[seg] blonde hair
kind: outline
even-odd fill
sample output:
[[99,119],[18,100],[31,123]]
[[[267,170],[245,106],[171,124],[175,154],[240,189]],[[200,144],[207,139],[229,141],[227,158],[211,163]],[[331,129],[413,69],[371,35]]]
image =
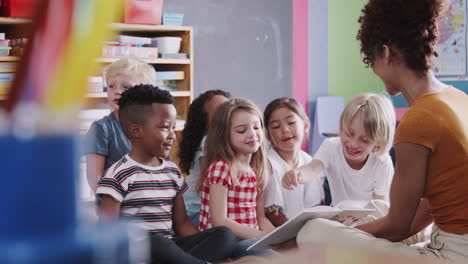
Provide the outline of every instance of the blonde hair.
[[149,84],[156,85],[156,72],[154,68],[150,65],[138,59],[134,59],[124,58],[116,61],[107,66],[104,71],[104,76],[107,84],[110,79],[118,75],[124,74],[134,81],[137,84]]
[[[232,146],[230,138],[231,136],[231,120],[233,115],[238,112],[245,111],[258,117],[260,121],[263,130],[264,127],[261,113],[255,104],[246,99],[240,98],[234,98],[225,102],[219,106],[214,115],[207,135],[204,156],[202,162],[201,176],[198,180],[196,189],[200,191],[209,168],[212,163],[218,160],[223,160],[227,162],[229,166],[231,176],[234,184],[238,185],[238,175],[240,172],[236,152]],[[266,161],[263,143],[261,143],[259,149],[251,155],[250,166],[256,174],[257,184],[259,190],[265,189],[265,167]]]
[[362,113],[363,123],[370,140],[376,144],[376,147],[373,151],[380,155],[388,153],[393,144],[393,139],[395,131],[396,122],[395,121],[395,112],[391,101],[386,96],[382,94],[365,93],[357,96],[347,105],[342,114],[340,120],[340,132],[347,132],[352,120],[358,113]]

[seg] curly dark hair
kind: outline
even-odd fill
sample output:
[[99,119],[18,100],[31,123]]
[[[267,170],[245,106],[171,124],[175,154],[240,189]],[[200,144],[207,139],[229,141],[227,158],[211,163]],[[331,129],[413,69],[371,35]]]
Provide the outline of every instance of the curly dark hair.
[[168,104],[174,104],[174,97],[168,91],[159,89],[160,88],[147,84],[139,84],[123,92],[118,102],[119,108],[119,120],[125,133],[129,136],[127,133],[127,127],[131,124],[143,124],[148,116],[148,114],[152,112],[152,108],[150,107],[153,103]]
[[421,74],[425,74],[432,66],[431,56],[438,56],[434,48],[437,38],[437,21],[447,5],[444,0],[370,0],[361,11],[362,13],[358,20],[361,25],[356,38],[361,42],[361,52],[363,55],[363,61],[368,67],[372,67],[377,56],[382,55],[384,44],[389,45],[391,52],[398,51],[407,66],[414,71]]
[[179,166],[182,172],[188,175],[192,166],[193,168],[195,154],[198,149],[203,138],[207,131],[207,114],[204,109],[204,105],[214,96],[219,95],[229,98],[231,97],[230,93],[222,90],[209,90],[195,98],[189,107],[187,119],[182,134],[182,139],[179,146],[179,151],[178,155],[179,159]]

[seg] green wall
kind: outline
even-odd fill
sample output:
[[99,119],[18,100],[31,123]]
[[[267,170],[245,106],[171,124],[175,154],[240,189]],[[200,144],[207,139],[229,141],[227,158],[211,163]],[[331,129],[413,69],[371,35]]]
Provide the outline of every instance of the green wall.
[[362,9],[368,0],[329,0],[328,3],[328,35],[328,73],[329,95],[334,96],[343,96],[348,103],[355,95],[364,92],[381,92],[385,91],[384,85],[378,77],[374,74],[370,68],[366,68],[361,59],[360,54],[360,45],[358,40],[356,40],[356,35],[359,28],[358,19]]

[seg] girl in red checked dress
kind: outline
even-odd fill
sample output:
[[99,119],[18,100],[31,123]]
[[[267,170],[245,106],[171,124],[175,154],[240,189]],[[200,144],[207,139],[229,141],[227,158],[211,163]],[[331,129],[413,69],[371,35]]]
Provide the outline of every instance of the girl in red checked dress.
[[199,229],[204,230],[216,226],[228,226],[240,240],[236,256],[255,255],[272,253],[272,250],[252,251],[246,251],[247,247],[254,243],[257,239],[271,232],[274,228],[270,221],[264,215],[264,198],[263,191],[265,187],[265,153],[263,145],[264,134],[262,116],[257,107],[247,99],[235,98],[227,101],[218,107],[214,115],[207,137],[205,149],[205,157],[202,164],[202,173],[197,186],[201,194],[201,204],[199,224]]

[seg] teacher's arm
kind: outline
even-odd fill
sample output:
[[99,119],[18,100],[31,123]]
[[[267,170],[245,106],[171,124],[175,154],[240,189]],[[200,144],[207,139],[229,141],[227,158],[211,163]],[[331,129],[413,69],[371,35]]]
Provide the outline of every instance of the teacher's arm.
[[418,144],[408,143],[400,143],[395,146],[396,156],[396,167],[390,191],[390,207],[389,212],[386,216],[375,221],[364,225],[356,227],[379,238],[383,238],[395,242],[405,239],[425,227],[432,219],[430,212],[428,215],[428,206],[427,201],[422,200],[426,182],[427,169],[430,152],[430,149]]

